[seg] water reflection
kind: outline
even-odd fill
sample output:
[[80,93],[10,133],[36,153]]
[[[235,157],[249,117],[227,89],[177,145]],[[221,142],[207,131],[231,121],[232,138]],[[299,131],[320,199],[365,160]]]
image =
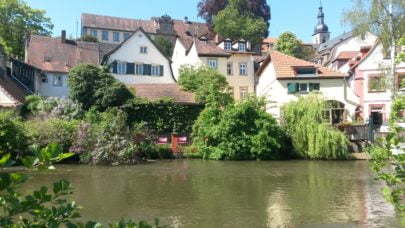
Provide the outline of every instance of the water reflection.
[[379,227],[399,227],[392,208],[382,200],[378,191],[379,187],[372,179],[366,162],[322,162],[300,161],[276,162],[230,162],[190,161],[179,161],[157,162],[156,164],[121,167],[61,166],[54,172],[36,174],[26,187],[27,191],[44,184],[48,184],[62,177],[72,182],[76,190],[74,197],[84,208],[82,213],[86,219],[97,220],[105,222],[117,220],[123,217],[138,219],[143,218],[151,220],[157,217],[164,223],[179,227],[335,227]]

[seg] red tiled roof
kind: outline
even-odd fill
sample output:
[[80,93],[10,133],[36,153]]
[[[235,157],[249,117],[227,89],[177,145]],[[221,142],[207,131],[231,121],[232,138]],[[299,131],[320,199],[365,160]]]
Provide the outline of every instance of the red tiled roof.
[[277,78],[282,79],[294,78],[298,76],[295,70],[298,67],[313,67],[317,69],[317,73],[316,77],[323,78],[337,78],[344,77],[347,76],[339,72],[333,71],[325,67],[320,66],[320,65],[290,56],[284,54],[280,52],[272,50],[269,54],[260,67],[257,73],[260,76],[269,63],[273,63]]
[[276,43],[278,39],[273,37],[269,37],[262,40],[264,41],[261,42],[265,43],[269,43],[274,44]]
[[194,37],[200,38],[200,37],[204,36],[211,40],[215,39],[215,33],[209,28],[208,24],[204,23],[199,23],[193,22],[187,23],[183,21],[179,20],[174,20],[174,30],[176,34],[180,40],[187,50],[190,49],[193,43]]
[[342,51],[336,58],[335,60],[348,60],[353,58],[359,55],[361,53],[358,51]]
[[182,90],[180,86],[174,83],[170,84],[137,84],[131,85],[128,87],[135,89],[136,96],[142,97],[154,101],[164,98],[169,98],[173,99],[176,103],[196,103],[195,99],[194,94]]
[[212,41],[201,41],[197,39],[194,41],[196,46],[197,51],[200,56],[220,56],[227,57],[231,55],[216,45],[216,43]]
[[81,17],[82,27],[102,28],[116,30],[130,31],[134,31],[141,26],[146,32],[151,33],[156,33],[156,28],[154,24],[154,21],[150,20],[137,20],[126,18],[108,16],[91,14],[84,13]]
[[4,75],[5,76],[0,76],[0,90],[3,90],[6,94],[8,96],[13,100],[15,101],[15,106],[24,102],[25,98],[29,93],[24,89],[17,84],[17,82],[12,79],[8,76]]

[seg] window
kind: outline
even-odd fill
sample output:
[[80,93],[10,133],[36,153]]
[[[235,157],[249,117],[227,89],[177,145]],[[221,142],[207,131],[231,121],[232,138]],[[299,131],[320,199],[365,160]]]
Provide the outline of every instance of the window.
[[368,83],[368,91],[371,92],[385,92],[386,88],[386,82],[385,78],[379,75],[377,76],[369,76]]
[[107,31],[102,31],[102,40],[107,41],[109,40],[109,32]]
[[127,66],[127,63],[125,62],[117,62],[117,74],[126,74],[127,72],[127,68],[126,70]]
[[62,75],[54,75],[53,78],[53,86],[58,87],[62,87],[63,85],[63,79]]
[[304,83],[300,83],[299,86],[299,91],[302,92],[308,92],[308,84]]
[[118,32],[113,32],[113,41],[118,42],[120,41],[120,33]]
[[218,60],[216,59],[208,59],[208,66],[212,68],[213,69],[217,69],[218,67]]
[[141,46],[140,49],[140,53],[145,54],[147,53],[147,47],[143,46]]
[[42,83],[48,83],[48,76],[45,74],[41,74],[41,79]]
[[127,40],[130,36],[131,34],[126,32],[125,34],[124,32],[124,40]]
[[319,91],[320,89],[320,84],[318,83],[309,83],[309,90],[310,92],[315,91]]
[[295,70],[299,77],[300,76],[312,76],[316,75],[316,68],[310,67],[306,67],[304,68],[296,68]]
[[242,52],[246,51],[246,43],[244,42],[239,42],[238,47],[239,51],[243,51]]
[[239,74],[242,76],[246,76],[248,74],[247,63],[240,63],[239,66]]
[[135,74],[138,75],[143,75],[143,64],[141,64],[137,63],[136,65],[135,63]]
[[161,65],[152,65],[151,68],[151,75],[154,76],[163,76],[163,66]]
[[233,75],[233,63],[227,63],[227,75]]
[[224,49],[227,50],[232,50],[232,41],[228,40],[227,40],[225,41],[224,42]]
[[97,38],[98,34],[97,35],[97,30],[93,29],[90,31],[90,35]]
[[247,97],[248,95],[248,87],[241,87],[239,88],[240,92],[240,98],[241,100]]

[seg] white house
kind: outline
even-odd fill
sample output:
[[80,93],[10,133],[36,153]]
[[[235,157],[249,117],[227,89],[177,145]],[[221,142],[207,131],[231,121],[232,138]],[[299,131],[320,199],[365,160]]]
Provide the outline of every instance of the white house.
[[[350,71],[354,79],[352,86],[355,90],[356,94],[360,97],[360,105],[357,111],[357,118],[366,122],[373,121],[374,124],[379,125],[387,123],[391,109],[392,97],[392,93],[391,89],[393,84],[393,80],[389,77],[391,60],[389,55],[385,52],[381,43],[377,41],[370,50],[362,55],[360,59],[353,59],[350,63]],[[404,93],[405,89],[401,85],[405,79],[405,62],[397,64],[396,81],[400,93]]]
[[261,65],[257,73],[258,78],[256,88],[256,94],[266,99],[267,103],[266,110],[276,118],[280,118],[281,114],[281,107],[285,104],[291,101],[297,100],[300,96],[304,96],[311,92],[319,92],[330,102],[331,106],[329,113],[331,123],[337,123],[345,120],[349,120],[353,119],[358,102],[358,98],[349,87],[347,81],[347,75],[329,69],[316,64],[292,57],[281,53],[277,51],[271,51]]
[[122,43],[114,49],[104,56],[103,64],[111,65],[111,71],[115,78],[127,85],[137,84],[151,84],[174,83],[176,82],[173,76],[171,65],[171,60],[160,51],[148,34],[146,34],[142,28],[139,28]]

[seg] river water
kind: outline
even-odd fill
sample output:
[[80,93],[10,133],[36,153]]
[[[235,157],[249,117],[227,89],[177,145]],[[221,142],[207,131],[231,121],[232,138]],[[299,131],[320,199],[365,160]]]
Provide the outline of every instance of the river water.
[[163,224],[168,224],[174,227],[303,227],[311,228],[324,227],[401,227],[392,207],[384,201],[380,193],[382,185],[374,181],[367,162],[363,161],[330,162],[322,161],[249,162],[224,162],[193,160],[177,160],[175,161],[159,161],[152,164],[118,167],[71,165],[58,166],[56,170],[33,174],[24,189],[30,191],[42,185],[48,185],[59,179],[65,179],[71,182],[75,189],[74,200],[82,206],[83,219],[105,222],[117,221],[121,218],[143,219],[151,221],[155,218],[159,218]]

